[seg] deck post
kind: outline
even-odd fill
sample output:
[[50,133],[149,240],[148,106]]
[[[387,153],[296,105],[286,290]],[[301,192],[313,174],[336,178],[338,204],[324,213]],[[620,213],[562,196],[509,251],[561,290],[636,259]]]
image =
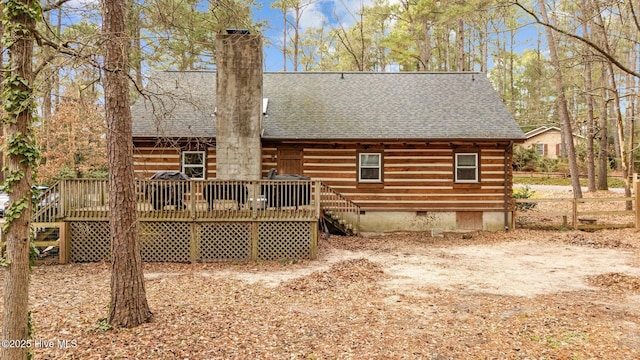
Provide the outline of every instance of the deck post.
[[190,193],[190,218],[193,220],[197,219],[196,218],[196,206],[195,187],[195,183],[192,179],[188,181]]
[[71,243],[70,232],[68,231],[69,223],[64,221],[59,223],[59,264],[68,264],[70,260],[70,255]]
[[195,221],[191,221],[190,228],[190,262],[193,264],[197,262],[199,250],[198,241],[197,241],[199,237],[197,233],[197,225]]
[[315,180],[315,195],[314,193],[315,199],[315,205],[316,217],[319,221],[321,214],[321,181],[319,180]]
[[250,222],[251,240],[251,252],[250,256],[252,261],[257,261],[258,259],[258,244],[259,246],[258,237],[258,226],[259,222],[257,221],[252,221]]
[[249,199],[254,199],[250,201],[251,219],[256,220],[258,215],[258,210],[259,206],[258,199],[260,192],[260,188],[259,181],[250,181],[249,184],[249,189],[250,187],[251,191],[249,194]]
[[68,180],[62,180],[60,181],[59,186],[59,193],[60,191],[59,197],[60,201],[59,202],[59,209],[60,213],[57,216],[65,218],[67,214],[65,213],[66,205],[65,203],[67,202],[69,197],[67,193],[66,192],[66,184]]
[[317,222],[309,222],[309,226],[311,227],[310,232],[311,236],[310,243],[310,259],[315,260],[317,256],[318,243],[319,231],[318,227],[319,223]]

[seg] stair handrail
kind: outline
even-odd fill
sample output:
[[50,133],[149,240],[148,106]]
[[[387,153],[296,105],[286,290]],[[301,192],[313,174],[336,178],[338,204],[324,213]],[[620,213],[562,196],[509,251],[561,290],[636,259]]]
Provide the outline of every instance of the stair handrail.
[[355,234],[359,234],[360,220],[360,206],[331,187],[323,182],[320,182],[321,186],[320,206],[322,211],[329,211],[334,217],[347,222],[351,225]]
[[38,196],[35,204],[36,208],[31,221],[35,223],[50,222],[54,222],[62,216],[60,209],[60,200],[61,198],[59,181],[48,188]]

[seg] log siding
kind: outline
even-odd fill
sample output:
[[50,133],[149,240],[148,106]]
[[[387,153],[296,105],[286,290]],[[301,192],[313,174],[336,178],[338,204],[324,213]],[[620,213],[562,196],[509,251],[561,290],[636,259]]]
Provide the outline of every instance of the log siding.
[[[511,189],[510,168],[511,164],[510,143],[495,143],[453,144],[449,143],[436,144],[416,143],[408,144],[403,142],[370,144],[353,142],[333,143],[310,142],[301,145],[303,175],[323,182],[353,201],[367,211],[489,211],[500,212],[505,210],[505,192]],[[134,155],[135,170],[137,178],[148,178],[157,171],[180,171],[180,149],[173,147],[153,147],[137,146]],[[454,183],[455,151],[469,151],[472,149],[479,154],[479,183]],[[359,152],[381,152],[383,173],[381,183],[358,183],[358,156]],[[284,143],[263,141],[262,156],[262,172],[265,177],[269,170],[278,166],[278,149]],[[214,179],[216,175],[215,146],[207,149],[207,179]]]

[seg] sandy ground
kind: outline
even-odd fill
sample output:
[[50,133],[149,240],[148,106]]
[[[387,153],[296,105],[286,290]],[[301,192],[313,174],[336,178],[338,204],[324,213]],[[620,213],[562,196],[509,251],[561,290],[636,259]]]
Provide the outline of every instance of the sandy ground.
[[[199,272],[200,276],[241,280],[251,284],[259,284],[274,288],[286,281],[307,276],[312,273],[325,271],[338,262],[353,259],[366,259],[380,265],[384,272],[391,276],[382,283],[387,289],[417,295],[425,288],[437,288],[443,290],[459,290],[497,295],[530,297],[566,291],[593,290],[593,286],[588,285],[586,277],[609,273],[620,273],[640,278],[640,268],[633,266],[634,256],[631,251],[622,249],[608,249],[569,245],[562,243],[537,242],[532,240],[521,240],[491,244],[431,247],[420,247],[420,237],[429,238],[428,234],[405,235],[417,237],[416,246],[410,249],[406,247],[384,253],[368,251],[354,251],[343,249],[329,248],[318,261],[312,262],[303,267],[291,268],[282,271],[260,272],[244,269],[225,269],[215,272]],[[147,279],[176,276],[181,274],[174,273],[150,272],[145,275]],[[396,241],[404,235],[395,234],[390,236]]]

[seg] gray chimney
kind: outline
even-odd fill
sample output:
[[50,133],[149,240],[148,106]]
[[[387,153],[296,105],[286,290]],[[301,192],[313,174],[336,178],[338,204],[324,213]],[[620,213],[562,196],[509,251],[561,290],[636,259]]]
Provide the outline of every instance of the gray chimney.
[[261,180],[261,129],[263,89],[262,78],[262,64],[263,60],[262,39],[260,35],[249,34],[248,30],[240,29],[228,29],[226,34],[218,34],[216,45],[216,64],[217,68],[216,89],[216,170],[218,179],[227,180]]

